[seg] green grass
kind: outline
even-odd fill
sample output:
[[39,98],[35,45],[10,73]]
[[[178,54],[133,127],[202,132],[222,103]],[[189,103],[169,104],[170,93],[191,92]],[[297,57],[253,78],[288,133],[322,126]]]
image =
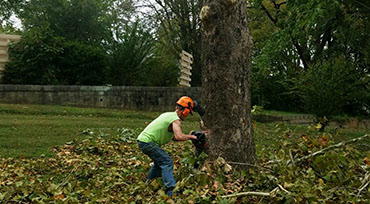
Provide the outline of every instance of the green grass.
[[[88,128],[94,132],[95,137],[101,132],[112,135],[117,134],[117,128],[128,128],[141,130],[145,127],[145,123],[151,121],[158,116],[161,112],[142,111],[98,108],[83,108],[60,106],[30,105],[16,105],[0,104],[0,157],[38,157],[41,155],[52,156],[50,149],[55,146],[61,145],[73,140],[81,140],[91,136],[81,133]],[[279,123],[256,123],[255,138],[257,151],[259,151],[264,147],[272,145],[278,141],[279,136],[288,131],[292,138],[298,139],[304,133],[308,130],[307,125],[277,124]],[[342,129],[342,134],[338,134],[334,142],[338,142],[361,136],[369,132],[368,130]],[[195,114],[182,123],[184,133],[199,129],[199,117]],[[329,133],[334,133],[334,127],[328,127],[326,131]],[[368,147],[370,141],[367,141],[363,146]]]
[[263,110],[262,114],[268,115],[283,116],[297,116],[295,115],[304,116],[311,116],[312,114],[299,113],[289,112],[280,111],[270,110]]
[[[90,129],[94,132],[102,131],[106,134],[117,134],[117,128],[144,129],[145,123],[150,121],[160,114],[160,112],[149,112],[128,110],[110,109],[104,109],[82,108],[59,106],[25,105],[10,105],[0,104],[0,157],[39,157],[40,155],[51,156],[50,148],[74,140],[80,140],[89,136],[81,133],[86,129]],[[183,123],[183,131],[186,132],[199,127],[196,116]]]

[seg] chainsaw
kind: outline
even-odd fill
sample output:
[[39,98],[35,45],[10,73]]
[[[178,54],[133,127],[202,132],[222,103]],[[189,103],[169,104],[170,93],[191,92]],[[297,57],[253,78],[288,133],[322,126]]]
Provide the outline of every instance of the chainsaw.
[[195,147],[197,157],[198,156],[206,149],[207,145],[207,143],[206,134],[202,132],[197,131],[195,132],[190,133],[198,138],[193,140],[192,141],[192,142]]

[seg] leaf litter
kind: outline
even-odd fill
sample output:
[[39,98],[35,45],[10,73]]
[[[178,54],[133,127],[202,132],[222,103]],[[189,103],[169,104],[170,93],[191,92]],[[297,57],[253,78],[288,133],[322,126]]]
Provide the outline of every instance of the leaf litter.
[[[263,168],[247,168],[241,171],[236,171],[222,157],[213,162],[207,161],[207,155],[203,153],[196,158],[191,142],[168,144],[165,148],[174,160],[174,175],[177,181],[174,198],[170,198],[165,195],[161,178],[146,183],[146,176],[149,171],[151,162],[138,148],[136,142],[137,130],[123,128],[117,130],[117,134],[113,136],[101,133],[95,138],[93,130],[87,130],[83,133],[93,136],[80,142],[72,141],[62,146],[54,147],[55,156],[50,158],[17,159],[13,158],[0,158],[0,203],[7,203],[339,203],[367,203],[370,199],[370,172],[369,151],[359,151],[353,146],[347,145],[341,148],[331,149],[322,154],[308,158],[298,163],[288,162],[293,159],[302,158],[333,144],[331,139],[332,135],[318,135],[314,133],[303,134],[298,140],[294,140],[282,133],[280,140],[275,146],[264,149],[259,153],[259,163]],[[272,158],[280,162],[275,163],[268,163]],[[194,168],[195,163],[201,164],[198,168]]]

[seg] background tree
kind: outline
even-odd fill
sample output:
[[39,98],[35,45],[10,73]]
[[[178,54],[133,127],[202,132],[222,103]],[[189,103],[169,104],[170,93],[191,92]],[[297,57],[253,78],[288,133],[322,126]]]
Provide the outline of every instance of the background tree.
[[12,84],[61,84],[78,85],[82,84],[93,85],[99,85],[103,84],[105,79],[106,59],[105,53],[100,49],[87,45],[76,42],[66,41],[65,38],[57,36],[47,27],[43,28],[35,27],[24,33],[19,43],[14,44],[9,47],[10,58],[10,62],[7,63],[3,72],[3,83]]
[[167,53],[170,54],[169,58],[177,58],[183,49],[193,55],[194,61],[192,67],[192,79],[191,86],[201,86],[201,39],[200,26],[199,13],[204,1],[188,0],[173,1],[167,0],[156,0],[154,1],[145,1],[145,6],[151,9],[152,13],[145,15],[155,23],[156,37],[163,47],[162,49],[168,49]]
[[[133,1],[129,0],[96,0],[90,1],[62,0],[50,1],[31,0],[27,2],[19,14],[23,22],[26,35],[35,36],[39,39],[45,40],[42,35],[57,37],[62,39],[60,49],[62,49],[63,57],[56,61],[60,64],[46,65],[45,69],[49,69],[53,66],[53,73],[63,77],[51,81],[57,84],[76,84],[95,85],[107,83],[117,85],[142,85],[175,86],[177,81],[177,54],[175,60],[172,54],[156,41],[146,23],[138,20]],[[46,81],[39,81],[33,76],[34,80],[27,80],[23,77],[9,81],[11,73],[15,74],[26,66],[28,71],[41,68],[32,68],[24,63],[13,64],[8,66],[7,75],[4,82],[11,83],[47,83]],[[44,64],[39,58],[26,59],[32,57],[31,53],[22,55],[13,51],[13,59],[19,57],[24,61],[32,61],[35,66]],[[37,48],[39,44],[28,45],[35,42],[27,38],[22,42],[23,46],[29,46],[38,50],[50,59],[54,58],[46,49]],[[45,29],[49,32],[41,32]]]
[[299,90],[301,90],[301,96],[307,112],[315,113],[319,116],[338,115],[344,112],[353,114],[354,115],[359,115],[363,114],[363,108],[370,108],[363,106],[365,101],[369,99],[369,92],[364,90],[369,90],[369,86],[363,87],[366,83],[369,85],[369,81],[362,81],[365,79],[359,75],[352,63],[342,58],[337,58],[332,62],[328,62],[312,67],[301,80]]
[[17,15],[23,6],[24,6],[25,0],[3,0],[1,1],[0,2],[0,33],[15,33],[19,30],[14,26],[16,24],[15,23],[14,19]]
[[71,41],[77,41],[87,43],[101,44],[103,40],[110,38],[110,30],[112,23],[112,18],[107,17],[110,15],[109,10],[108,10],[113,1],[109,0],[30,0],[25,6],[20,15],[23,24],[26,30],[33,27],[44,26],[49,26],[54,31],[57,36],[63,37]]
[[[254,66],[253,86],[255,102],[273,109],[293,110],[308,111],[320,114],[308,102],[308,97],[314,96],[305,92],[309,89],[300,86],[302,81],[306,81],[306,86],[312,86],[305,77],[316,76],[307,73],[324,70],[330,71],[324,67],[331,66],[340,72],[341,66],[336,62],[344,60],[349,67],[355,67],[350,74],[363,84],[357,87],[364,93],[369,91],[367,81],[369,70],[369,56],[370,44],[368,40],[369,36],[369,6],[360,1],[346,1],[332,0],[323,2],[316,0],[305,1],[255,0],[250,4],[251,18],[257,22],[251,24],[252,33],[255,39]],[[343,103],[348,107],[356,108],[369,106],[369,98],[360,97],[356,94],[351,96],[360,98],[354,99],[347,97]],[[324,98],[334,97],[340,98],[346,94],[345,89],[341,89],[336,95],[320,95]],[[328,73],[322,73],[321,80],[328,82],[332,79],[323,77],[334,77]],[[346,109],[341,109],[339,113],[349,113]],[[262,80],[267,80],[266,85]],[[341,87],[346,86],[342,83]]]
[[111,77],[113,85],[124,85],[128,86],[139,85],[147,85],[149,76],[146,75],[150,69],[150,67],[153,63],[153,58],[154,40],[151,34],[142,27],[138,21],[131,26],[129,26],[120,34],[116,33],[118,38],[113,44],[111,50],[112,51],[111,56],[112,63],[111,64]]
[[211,159],[221,156],[231,162],[254,162],[256,158],[253,134],[253,128],[251,124],[250,78],[251,70],[251,57],[252,39],[249,32],[245,1],[230,1],[219,0],[215,1],[207,1],[201,11],[200,17],[202,21],[202,26],[203,30],[202,35],[203,70],[202,99],[206,112],[204,119],[206,126],[211,130],[211,134],[209,138],[209,146],[210,150],[209,155]]
[[17,14],[22,7],[25,2],[25,0],[4,0],[0,2],[0,20],[1,24],[5,24],[10,22],[12,21],[11,18],[12,16]]
[[[106,78],[108,71],[107,57],[109,45],[114,41],[112,36],[114,29],[122,28],[122,23],[127,23],[128,13],[132,13],[134,9],[131,1],[101,0],[86,1],[48,0],[44,1],[34,0],[26,2],[20,11],[19,15],[24,26],[24,31],[21,43],[10,52],[12,61],[18,61],[18,63],[11,63],[6,67],[4,83],[16,83],[27,84],[31,83],[42,84],[73,84],[100,85],[108,82],[109,78]],[[50,79],[45,80],[41,80],[42,77],[31,76],[32,80],[24,78],[30,75],[44,75],[43,69],[53,73]],[[36,73],[25,73],[24,77],[20,77],[17,79],[11,79],[12,73],[16,75],[19,70],[25,70]],[[62,55],[54,54],[49,50],[50,46],[60,51]],[[41,53],[23,53],[30,48]],[[59,39],[57,43],[59,47],[54,47],[55,39]],[[43,62],[47,60],[50,64]],[[40,70],[39,72],[31,70]],[[44,50],[44,45],[47,45]]]
[[7,63],[3,72],[3,83],[14,84],[58,84],[57,76],[60,70],[57,65],[61,58],[63,51],[63,38],[54,36],[52,31],[46,28],[34,28],[22,36],[21,41],[9,47],[9,52],[10,62]]

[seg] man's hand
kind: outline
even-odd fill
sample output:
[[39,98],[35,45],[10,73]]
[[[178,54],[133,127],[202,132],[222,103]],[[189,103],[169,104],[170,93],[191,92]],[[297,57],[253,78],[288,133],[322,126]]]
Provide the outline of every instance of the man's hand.
[[208,135],[210,132],[206,127],[203,120],[200,121],[200,126],[201,132]]

